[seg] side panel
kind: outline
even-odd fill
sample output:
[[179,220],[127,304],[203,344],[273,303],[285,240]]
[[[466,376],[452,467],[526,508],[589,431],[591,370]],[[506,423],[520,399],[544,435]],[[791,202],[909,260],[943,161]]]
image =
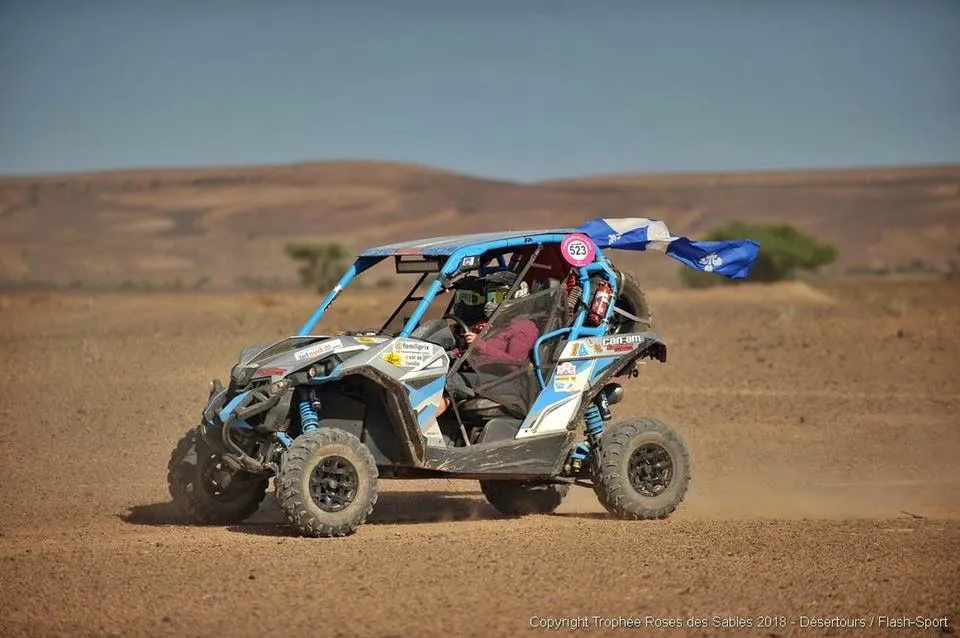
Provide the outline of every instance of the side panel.
[[644,332],[604,337],[588,337],[571,341],[564,346],[555,369],[515,437],[521,439],[546,435],[567,430],[573,426],[585,403],[599,388],[600,384],[616,367],[650,349],[657,358],[665,359],[665,346],[659,336],[651,332]]
[[493,477],[525,479],[550,477],[556,475],[563,461],[565,449],[571,445],[572,433],[563,431],[524,440],[509,439],[474,446],[447,448],[427,448],[424,468],[457,475],[461,478],[472,478]]
[[596,361],[563,361],[559,363],[535,402],[516,435],[517,439],[547,435],[567,431],[571,421],[578,412],[583,396],[583,390],[587,387],[596,365]]
[[379,345],[346,361],[334,371],[334,375],[341,377],[357,373],[372,379],[384,381],[383,385],[388,397],[400,413],[394,416],[404,425],[404,429],[412,440],[408,442],[419,452],[414,457],[421,458],[423,446],[444,446],[444,440],[437,424],[436,413],[439,407],[446,380],[446,374],[449,367],[449,357],[442,347],[428,342],[406,338],[398,338]]

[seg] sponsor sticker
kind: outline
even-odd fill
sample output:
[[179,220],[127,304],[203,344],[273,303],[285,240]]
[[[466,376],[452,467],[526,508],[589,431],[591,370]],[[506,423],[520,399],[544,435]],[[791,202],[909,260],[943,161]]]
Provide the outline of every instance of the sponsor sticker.
[[399,367],[403,364],[403,358],[401,355],[394,352],[389,352],[384,354],[382,358],[389,364]]
[[263,376],[281,376],[287,373],[287,369],[274,367],[272,368],[261,368],[256,371],[254,375],[258,377]]
[[643,337],[614,337],[601,340],[593,339],[577,342],[570,345],[568,352],[567,357],[584,358],[599,356],[612,353],[628,352],[634,349],[636,343],[643,341]]
[[623,352],[632,351],[635,347],[631,344],[627,343],[621,344],[613,344],[606,347],[607,352]]
[[358,336],[353,338],[359,343],[371,345],[385,342],[387,339],[383,337],[362,336]]
[[317,344],[296,352],[294,356],[295,360],[300,361],[321,356],[341,347],[342,343],[340,339],[334,339]]
[[392,346],[392,351],[384,354],[382,358],[388,363],[400,367],[416,367],[423,364],[435,355],[437,347],[430,344],[410,341],[396,341]]
[[428,355],[433,352],[434,346],[428,343],[415,342],[411,341],[396,341],[393,345],[393,351],[403,354],[426,354]]
[[420,365],[424,363],[433,356],[435,350],[435,346],[425,343],[406,341],[398,341],[393,344],[393,352],[402,357],[402,365],[412,367]]
[[570,392],[574,390],[577,381],[576,366],[570,362],[563,362],[557,366],[554,377],[554,390],[558,392]]
[[606,352],[623,352],[633,350],[636,345],[642,343],[646,338],[639,335],[626,335],[622,336],[606,337],[602,338],[600,343]]

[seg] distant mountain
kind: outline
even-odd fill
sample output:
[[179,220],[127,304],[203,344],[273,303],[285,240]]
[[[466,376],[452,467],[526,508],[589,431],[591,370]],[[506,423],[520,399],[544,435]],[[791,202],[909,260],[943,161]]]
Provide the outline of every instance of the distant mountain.
[[[526,184],[477,178],[418,165],[374,162],[331,162],[262,167],[128,171],[0,178],[0,284],[8,286],[28,282],[53,282],[94,287],[146,281],[160,287],[178,281],[186,287],[207,279],[212,287],[229,288],[260,280],[296,284],[296,265],[284,255],[284,246],[291,241],[339,241],[355,251],[368,246],[442,234],[578,225],[593,217],[650,217],[664,220],[673,232],[695,237],[728,220],[788,222],[841,250],[836,272],[860,265],[893,266],[918,260],[944,267],[960,242],[960,166],[776,173],[602,176]],[[660,255],[613,253],[617,260],[650,284],[675,284],[678,264]]]

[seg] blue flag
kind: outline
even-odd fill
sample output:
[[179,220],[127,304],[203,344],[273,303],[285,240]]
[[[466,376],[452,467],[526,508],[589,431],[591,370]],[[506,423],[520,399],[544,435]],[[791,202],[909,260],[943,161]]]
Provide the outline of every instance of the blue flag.
[[589,236],[600,249],[607,248],[640,251],[651,249],[663,251],[669,256],[695,270],[715,273],[731,279],[746,279],[759,254],[759,244],[756,240],[742,239],[723,241],[695,241],[684,237],[672,235],[662,221],[643,218],[597,218],[584,223],[577,230]]

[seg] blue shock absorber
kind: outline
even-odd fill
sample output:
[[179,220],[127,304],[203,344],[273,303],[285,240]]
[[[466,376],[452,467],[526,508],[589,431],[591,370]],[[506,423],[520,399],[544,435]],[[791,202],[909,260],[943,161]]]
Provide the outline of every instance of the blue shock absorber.
[[302,400],[299,404],[299,408],[301,424],[301,429],[303,433],[309,432],[315,430],[319,424],[319,418],[310,401],[308,400]]
[[599,445],[599,438],[604,429],[602,412],[596,405],[592,405],[584,412],[585,426],[585,431],[587,438],[587,442],[581,442],[577,444],[570,454],[572,465],[575,471],[579,471],[582,463],[592,451],[598,449]]
[[600,409],[596,405],[592,405],[584,412],[585,426],[585,432],[591,445],[595,445],[597,440],[604,429],[603,420]]

